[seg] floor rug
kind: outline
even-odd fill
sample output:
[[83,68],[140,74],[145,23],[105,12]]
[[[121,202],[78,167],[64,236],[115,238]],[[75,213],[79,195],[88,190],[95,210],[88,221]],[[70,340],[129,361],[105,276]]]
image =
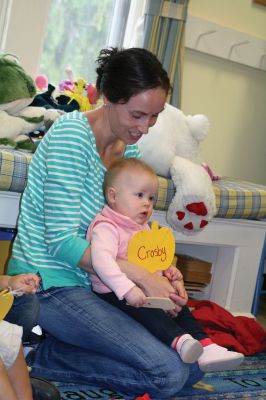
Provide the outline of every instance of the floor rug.
[[[246,357],[243,363],[239,369],[233,371],[209,373],[204,376],[203,380],[192,388],[184,389],[172,400],[208,400],[231,399],[237,399],[244,400],[253,399],[266,400],[266,352],[255,356]],[[90,400],[94,399],[105,400],[133,400],[134,397],[106,388],[101,389],[93,386],[57,383],[61,393],[61,400]]]

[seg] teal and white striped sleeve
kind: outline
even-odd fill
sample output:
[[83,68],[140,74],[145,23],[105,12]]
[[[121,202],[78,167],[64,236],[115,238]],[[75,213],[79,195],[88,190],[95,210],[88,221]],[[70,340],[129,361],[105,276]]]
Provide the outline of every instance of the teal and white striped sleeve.
[[77,266],[84,252],[89,244],[86,240],[78,236],[81,215],[80,210],[81,196],[84,190],[84,183],[88,168],[90,151],[90,145],[87,132],[88,128],[82,119],[72,118],[64,120],[54,127],[52,134],[47,138],[46,157],[46,174],[43,186],[43,204],[45,233],[44,237],[51,255],[59,260],[68,262],[71,266]]

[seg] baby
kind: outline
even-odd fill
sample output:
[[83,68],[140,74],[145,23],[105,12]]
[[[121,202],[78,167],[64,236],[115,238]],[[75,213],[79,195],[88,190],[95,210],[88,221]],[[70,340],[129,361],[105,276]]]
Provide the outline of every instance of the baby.
[[[204,372],[233,369],[240,365],[244,358],[242,354],[228,350],[212,342],[206,335],[200,325],[186,306],[173,318],[162,310],[142,307],[147,301],[145,293],[121,271],[117,262],[117,258],[127,258],[128,243],[134,234],[141,230],[150,230],[148,222],[153,210],[153,204],[158,192],[158,178],[154,171],[140,160],[131,158],[124,158],[113,163],[106,174],[103,187],[107,203],[102,212],[98,214],[88,229],[87,239],[91,241],[91,252],[92,262],[95,273],[91,274],[91,280],[93,289],[101,298],[117,307],[146,327],[150,332],[175,350],[184,362],[191,363],[198,361],[200,367]],[[180,281],[182,276],[179,270],[171,265],[167,270],[157,272],[167,277],[173,286],[173,291],[177,291],[182,297],[186,296],[184,288]]]
[[[22,340],[23,328],[18,325],[10,323],[4,320],[0,320],[0,400],[60,400],[60,395],[56,387],[49,382],[35,378],[31,380],[30,379],[22,348]],[[4,296],[9,296],[9,292],[24,294],[34,294],[39,283],[39,277],[34,274],[19,274],[21,275],[10,276],[4,275],[0,276],[0,304],[1,318],[4,318],[8,310],[8,302]],[[4,309],[5,305],[7,309]]]

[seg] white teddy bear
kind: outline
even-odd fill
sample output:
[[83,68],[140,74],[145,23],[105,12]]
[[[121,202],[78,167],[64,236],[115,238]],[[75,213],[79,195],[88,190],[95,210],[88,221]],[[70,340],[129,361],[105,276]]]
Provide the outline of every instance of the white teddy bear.
[[[216,213],[216,206],[210,170],[201,160],[199,149],[199,142],[205,138],[209,129],[209,122],[206,116],[202,115],[186,116],[183,112],[169,104],[166,104],[165,110],[160,114],[156,123],[149,131],[148,135],[144,135],[138,143],[144,161],[152,167],[158,175],[172,179],[176,188],[176,192],[167,211],[167,221],[172,228],[187,234],[193,234],[199,232],[206,226]],[[212,176],[214,180],[219,178]]]

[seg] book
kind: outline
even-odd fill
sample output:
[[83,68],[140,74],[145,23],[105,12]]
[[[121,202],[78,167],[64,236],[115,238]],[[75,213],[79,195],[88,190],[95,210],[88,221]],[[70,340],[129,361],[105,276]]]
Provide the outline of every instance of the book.
[[185,255],[176,255],[177,257],[177,267],[179,268],[181,267],[189,271],[200,271],[205,273],[209,273],[211,271],[212,263],[199,259],[195,258]]
[[183,275],[184,283],[189,282],[206,284],[210,283],[212,275],[211,272],[212,264],[209,262],[184,255],[177,255],[177,267]]

